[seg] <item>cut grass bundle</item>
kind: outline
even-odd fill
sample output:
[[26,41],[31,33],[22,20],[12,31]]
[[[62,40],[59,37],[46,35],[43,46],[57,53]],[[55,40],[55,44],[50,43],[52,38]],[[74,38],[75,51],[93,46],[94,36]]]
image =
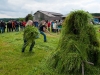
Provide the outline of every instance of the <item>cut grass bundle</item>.
[[66,18],[63,24],[62,34],[60,39],[59,42],[57,49],[51,56],[48,61],[49,63],[49,67],[50,67],[54,69],[59,73],[69,75],[82,75],[80,74],[85,75],[83,74],[88,75],[97,75],[99,74],[99,70],[93,68],[98,67],[100,62],[98,61],[99,59],[99,55],[100,53],[99,48],[99,44],[95,30],[91,24],[89,23],[91,18],[92,18],[90,14],[82,10],[77,10],[79,11],[72,11]]
[[33,41],[38,37],[39,33],[38,29],[36,27],[28,25],[28,27],[27,25],[24,31],[24,36],[23,37],[26,41],[27,39],[28,44],[29,43]]

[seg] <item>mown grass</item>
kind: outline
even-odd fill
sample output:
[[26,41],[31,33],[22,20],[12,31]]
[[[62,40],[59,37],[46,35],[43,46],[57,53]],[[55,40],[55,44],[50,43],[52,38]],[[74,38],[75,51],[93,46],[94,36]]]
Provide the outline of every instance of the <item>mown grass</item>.
[[[53,69],[48,69],[46,65],[47,63],[46,64],[46,59],[50,56],[51,52],[53,52],[56,48],[59,40],[59,36],[61,36],[55,33],[51,33],[54,35],[47,34],[47,42],[43,42],[43,37],[41,34],[39,39],[36,39],[36,43],[32,53],[29,53],[29,45],[26,49],[24,53],[21,52],[21,50],[23,43],[23,32],[22,31],[18,32],[13,32],[0,34],[0,75],[59,75],[52,70]],[[100,31],[99,33],[100,26],[98,25],[95,26],[95,27],[97,34],[97,36],[100,42]]]
[[42,73],[41,69],[38,69],[41,64],[41,61],[42,63],[44,59],[45,61],[45,58],[49,56],[52,51],[56,49],[59,37],[60,36],[55,33],[52,35],[47,34],[47,42],[43,42],[43,37],[41,34],[39,39],[36,39],[36,43],[32,53],[29,53],[29,45],[26,49],[24,53],[21,52],[21,50],[23,43],[23,32],[9,32],[11,33],[6,33],[0,34],[0,75],[41,75],[41,71]]

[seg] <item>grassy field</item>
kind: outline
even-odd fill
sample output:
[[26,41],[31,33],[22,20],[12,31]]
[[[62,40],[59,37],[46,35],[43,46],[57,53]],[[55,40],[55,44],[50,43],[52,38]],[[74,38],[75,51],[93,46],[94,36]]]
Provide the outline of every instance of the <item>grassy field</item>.
[[[43,37],[41,34],[39,39],[36,39],[36,43],[32,53],[29,53],[29,48],[28,46],[23,54],[21,51],[21,50],[23,43],[23,32],[12,32],[8,33],[0,34],[0,75],[59,75],[55,73],[51,70],[46,67],[46,59],[50,56],[51,52],[53,52],[56,48],[58,43],[59,37],[61,35],[59,35],[55,33],[51,33],[54,35],[51,35],[47,34],[47,42],[43,42]],[[100,39],[100,34],[98,30],[99,30],[100,26],[95,26],[97,34],[98,39]]]
[[[6,33],[0,34],[0,75],[43,75],[41,74],[42,70],[38,68],[42,68],[40,67],[43,66],[45,59],[49,56],[52,51],[56,49],[59,37],[60,36],[55,33],[52,35],[47,34],[47,42],[43,42],[43,37],[41,34],[39,39],[36,39],[36,43],[32,53],[29,53],[29,48],[28,46],[23,54],[21,51],[21,50],[23,43],[23,32],[9,32],[11,33]],[[41,64],[42,62],[42,66]]]

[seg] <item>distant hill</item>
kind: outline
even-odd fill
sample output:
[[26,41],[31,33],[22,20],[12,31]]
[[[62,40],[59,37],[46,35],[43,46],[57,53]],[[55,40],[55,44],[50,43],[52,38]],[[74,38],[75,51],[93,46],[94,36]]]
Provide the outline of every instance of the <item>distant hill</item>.
[[10,20],[17,20],[18,22],[19,18],[0,18],[0,20],[2,20],[6,22],[8,22]]

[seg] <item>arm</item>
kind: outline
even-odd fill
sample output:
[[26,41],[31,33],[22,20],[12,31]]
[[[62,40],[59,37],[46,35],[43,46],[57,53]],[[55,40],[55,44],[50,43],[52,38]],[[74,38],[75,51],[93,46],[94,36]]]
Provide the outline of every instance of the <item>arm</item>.
[[43,26],[43,31],[47,33],[52,34],[44,27]]

